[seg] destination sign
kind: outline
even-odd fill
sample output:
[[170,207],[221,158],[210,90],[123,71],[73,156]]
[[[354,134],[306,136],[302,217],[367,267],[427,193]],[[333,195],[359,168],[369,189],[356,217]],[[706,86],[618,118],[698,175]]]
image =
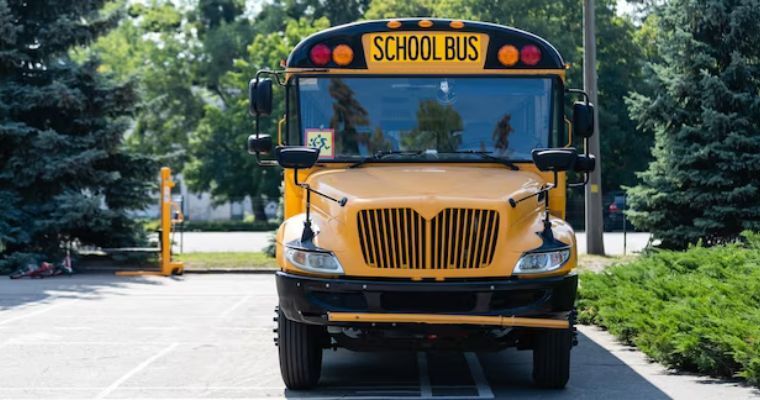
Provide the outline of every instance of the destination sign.
[[486,41],[485,35],[474,33],[448,32],[390,32],[386,33],[368,34],[364,41],[368,64],[426,63],[447,64],[472,64],[482,65],[485,57]]

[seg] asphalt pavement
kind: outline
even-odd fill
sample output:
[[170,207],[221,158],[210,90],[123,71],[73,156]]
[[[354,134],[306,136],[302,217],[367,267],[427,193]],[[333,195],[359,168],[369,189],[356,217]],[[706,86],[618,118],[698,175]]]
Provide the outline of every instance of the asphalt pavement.
[[[175,251],[190,252],[250,252],[261,251],[269,245],[274,234],[273,232],[187,232],[183,234],[176,233],[174,238],[175,246]],[[630,254],[642,251],[647,245],[651,235],[647,233],[629,233],[625,235],[621,232],[611,232],[603,234],[606,253],[612,255]],[[582,255],[586,252],[586,239],[585,232],[578,232],[576,235],[578,243],[579,251]]]
[[616,343],[605,332],[581,326],[580,345],[573,350],[571,379],[565,391],[547,391],[534,388],[530,382],[531,353],[508,350],[492,354],[419,352],[356,353],[342,350],[326,352],[321,386],[311,392],[286,391],[279,375],[276,347],[272,344],[273,310],[277,300],[272,275],[189,275],[171,278],[149,277],[121,277],[105,274],[14,281],[0,278],[0,399],[44,399],[189,398],[220,399],[224,398],[395,399],[583,398],[588,399],[727,399],[760,397],[759,390],[708,378],[673,374],[648,361],[638,352]]

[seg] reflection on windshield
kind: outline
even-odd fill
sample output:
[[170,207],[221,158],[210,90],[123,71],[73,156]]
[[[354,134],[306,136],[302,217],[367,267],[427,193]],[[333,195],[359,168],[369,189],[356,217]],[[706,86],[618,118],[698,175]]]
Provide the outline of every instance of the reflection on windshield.
[[309,131],[331,136],[329,142],[335,149],[330,156],[339,159],[358,159],[378,152],[399,151],[421,151],[426,153],[483,152],[515,160],[529,160],[531,149],[548,146],[551,115],[551,80],[546,78],[300,78],[299,82],[301,119],[305,137]]

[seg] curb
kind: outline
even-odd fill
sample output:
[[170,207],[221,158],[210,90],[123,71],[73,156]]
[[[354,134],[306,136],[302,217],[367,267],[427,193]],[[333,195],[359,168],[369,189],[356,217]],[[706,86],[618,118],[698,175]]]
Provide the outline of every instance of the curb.
[[276,273],[279,269],[243,269],[237,268],[235,269],[203,269],[191,270],[185,269],[183,274],[272,274]]

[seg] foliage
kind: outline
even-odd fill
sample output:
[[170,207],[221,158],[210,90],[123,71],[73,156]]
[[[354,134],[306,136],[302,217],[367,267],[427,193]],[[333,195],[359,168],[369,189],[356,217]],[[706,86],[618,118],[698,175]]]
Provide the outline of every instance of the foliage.
[[[136,151],[161,157],[162,163],[179,172],[188,159],[187,148],[189,133],[193,131],[203,114],[204,97],[209,89],[205,86],[197,86],[199,72],[214,58],[203,55],[204,44],[198,36],[199,23],[193,23],[189,15],[168,2],[156,0],[148,3],[133,4],[128,11],[128,15],[116,29],[93,44],[90,48],[82,50],[80,56],[94,54],[102,60],[101,71],[113,72],[120,80],[131,80],[135,82],[140,101],[134,114],[134,126],[127,139],[129,146]],[[222,46],[228,49],[234,46]]]
[[227,220],[220,221],[185,221],[181,229],[185,231],[225,232],[239,231],[268,232],[276,230],[279,224],[259,220],[251,221]]
[[288,21],[293,20],[305,19],[309,25],[320,19],[326,19],[334,26],[348,23],[360,20],[369,7],[372,0],[274,0],[264,6],[256,19],[256,25],[264,28],[258,31],[264,33],[278,31],[285,31]]
[[0,240],[8,255],[0,262],[6,266],[19,263],[34,256],[59,257],[61,242],[73,241],[109,247],[134,245],[141,241],[141,229],[129,218],[128,211],[144,207],[149,198],[146,194],[155,172],[150,158],[124,150],[122,140],[135,99],[132,82],[116,83],[100,72],[98,62],[92,59],[76,62],[69,57],[69,50],[76,46],[84,46],[113,27],[121,16],[119,9],[102,11],[105,1],[65,2],[46,0],[23,2],[0,0],[0,205]]
[[[243,90],[228,98],[225,108],[210,104],[205,107],[205,114],[198,127],[191,137],[190,149],[194,160],[187,166],[186,176],[193,190],[210,190],[215,199],[237,201],[251,196],[254,214],[258,220],[265,220],[263,205],[266,199],[276,199],[280,194],[281,171],[277,169],[263,168],[257,166],[254,158],[245,152],[247,137],[254,132],[252,119],[248,113],[247,92]],[[276,33],[257,35],[248,49],[247,58],[235,60],[235,68],[220,79],[224,87],[246,88],[249,80],[259,69],[272,68],[288,55],[289,51],[305,36],[328,26],[327,20],[321,19],[311,24],[306,19],[290,21],[284,34]],[[274,133],[277,120],[284,115],[284,92],[275,84],[273,118],[261,118],[261,132]]]
[[657,16],[658,30],[655,41],[660,60],[650,65],[650,91],[633,94],[630,99],[630,109],[640,125],[655,134],[654,160],[646,171],[640,174],[641,184],[629,191],[631,208],[629,215],[633,223],[639,228],[652,231],[666,248],[682,248],[701,239],[706,246],[734,240],[743,229],[760,229],[760,136],[760,52],[754,39],[759,34],[760,3],[731,0],[704,2],[685,0],[671,0]]
[[744,242],[709,248],[693,247],[684,252],[659,251],[629,263],[611,267],[598,274],[582,273],[578,305],[580,322],[601,325],[627,343],[635,345],[652,358],[674,368],[725,377],[741,376],[756,385],[760,384],[760,235],[745,233]]

